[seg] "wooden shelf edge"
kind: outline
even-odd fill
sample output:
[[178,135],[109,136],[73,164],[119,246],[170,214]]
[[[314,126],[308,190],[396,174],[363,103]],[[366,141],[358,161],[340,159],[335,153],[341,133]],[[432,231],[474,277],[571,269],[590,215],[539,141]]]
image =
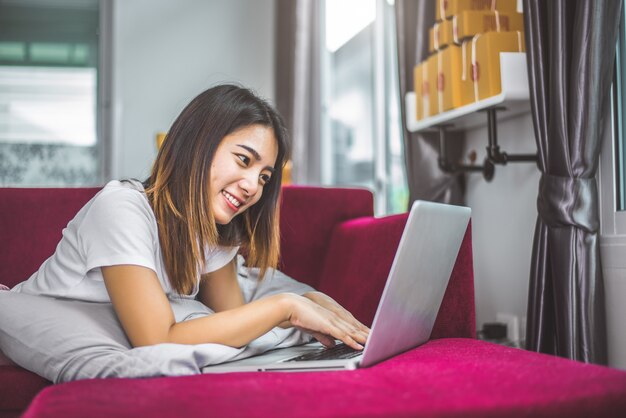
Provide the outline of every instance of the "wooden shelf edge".
[[[416,97],[415,92],[407,92],[405,97],[406,109],[406,122],[407,130],[411,132],[418,132],[445,123],[458,123],[462,118],[484,109],[498,105],[514,109],[513,115],[524,113],[525,109],[530,111],[526,59],[526,53],[501,53],[500,56],[502,93],[446,112],[417,121],[416,116]],[[461,128],[468,127],[461,121]],[[468,122],[471,128],[472,123]]]

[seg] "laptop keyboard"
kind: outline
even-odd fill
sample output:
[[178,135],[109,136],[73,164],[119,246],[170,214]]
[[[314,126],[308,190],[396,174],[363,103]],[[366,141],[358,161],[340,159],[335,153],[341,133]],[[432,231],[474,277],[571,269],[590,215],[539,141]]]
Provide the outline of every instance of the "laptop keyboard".
[[349,359],[358,356],[364,352],[360,350],[356,350],[345,344],[341,343],[336,345],[333,347],[311,352],[286,360],[286,362],[303,361]]

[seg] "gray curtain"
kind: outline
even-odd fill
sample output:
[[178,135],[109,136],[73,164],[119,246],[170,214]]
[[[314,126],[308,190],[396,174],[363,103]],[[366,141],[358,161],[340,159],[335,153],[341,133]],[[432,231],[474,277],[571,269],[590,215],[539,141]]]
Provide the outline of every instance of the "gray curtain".
[[321,145],[320,134],[321,118],[320,51],[320,2],[316,0],[276,0],[275,43],[276,47],[275,64],[275,87],[276,107],[283,116],[292,139],[292,175],[294,184],[317,184],[321,183],[320,156]]
[[607,364],[607,354],[604,289],[599,248],[598,192],[595,178],[601,146],[603,119],[609,117],[607,105],[613,73],[615,50],[622,0],[523,0],[532,116],[539,155],[539,165],[542,173],[537,201],[538,215],[535,231],[529,290],[527,325],[527,348],[586,362]]
[[[442,172],[438,165],[438,135],[434,133],[412,133],[407,131],[404,122],[404,140],[405,160],[409,190],[409,207],[414,200],[420,199],[455,204],[463,204],[464,198],[464,175],[453,175]],[[406,121],[406,108],[404,98],[408,91],[414,91],[413,72],[414,66],[428,57],[428,30],[435,22],[435,0],[395,0],[399,78],[400,82],[401,108],[402,121]],[[449,161],[459,161],[462,153],[464,132],[448,134],[448,139],[446,143]]]

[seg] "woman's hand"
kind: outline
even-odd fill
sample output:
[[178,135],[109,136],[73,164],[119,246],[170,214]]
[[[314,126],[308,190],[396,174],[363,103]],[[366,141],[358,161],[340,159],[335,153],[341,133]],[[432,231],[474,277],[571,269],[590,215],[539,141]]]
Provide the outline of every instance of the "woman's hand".
[[302,295],[323,307],[329,310],[337,315],[352,326],[369,335],[370,329],[359,321],[348,311],[333,299],[329,296],[321,292],[315,291],[309,292]]
[[348,312],[326,295],[320,293],[313,296],[329,307],[327,308],[318,303],[307,297],[290,294],[291,307],[289,314],[289,322],[295,327],[309,333],[326,347],[331,347],[335,345],[335,339],[339,339],[354,349],[362,350],[370,330],[359,322]]

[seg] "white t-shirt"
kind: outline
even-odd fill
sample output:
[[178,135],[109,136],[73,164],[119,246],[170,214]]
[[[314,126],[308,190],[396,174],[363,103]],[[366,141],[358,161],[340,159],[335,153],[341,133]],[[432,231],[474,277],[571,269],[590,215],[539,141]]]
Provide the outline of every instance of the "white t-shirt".
[[11,291],[96,302],[110,302],[110,298],[106,289],[100,267],[126,264],[142,266],[152,269],[156,274],[164,291],[169,298],[179,298],[194,299],[199,291],[200,274],[216,271],[234,258],[239,247],[217,247],[206,250],[206,266],[203,272],[199,271],[192,295],[179,295],[171,286],[164,265],[160,246],[156,219],[141,184],[134,181],[130,184],[126,182],[111,181],[83,207],[62,232],[62,238],[55,251],[28,280],[15,286]]

